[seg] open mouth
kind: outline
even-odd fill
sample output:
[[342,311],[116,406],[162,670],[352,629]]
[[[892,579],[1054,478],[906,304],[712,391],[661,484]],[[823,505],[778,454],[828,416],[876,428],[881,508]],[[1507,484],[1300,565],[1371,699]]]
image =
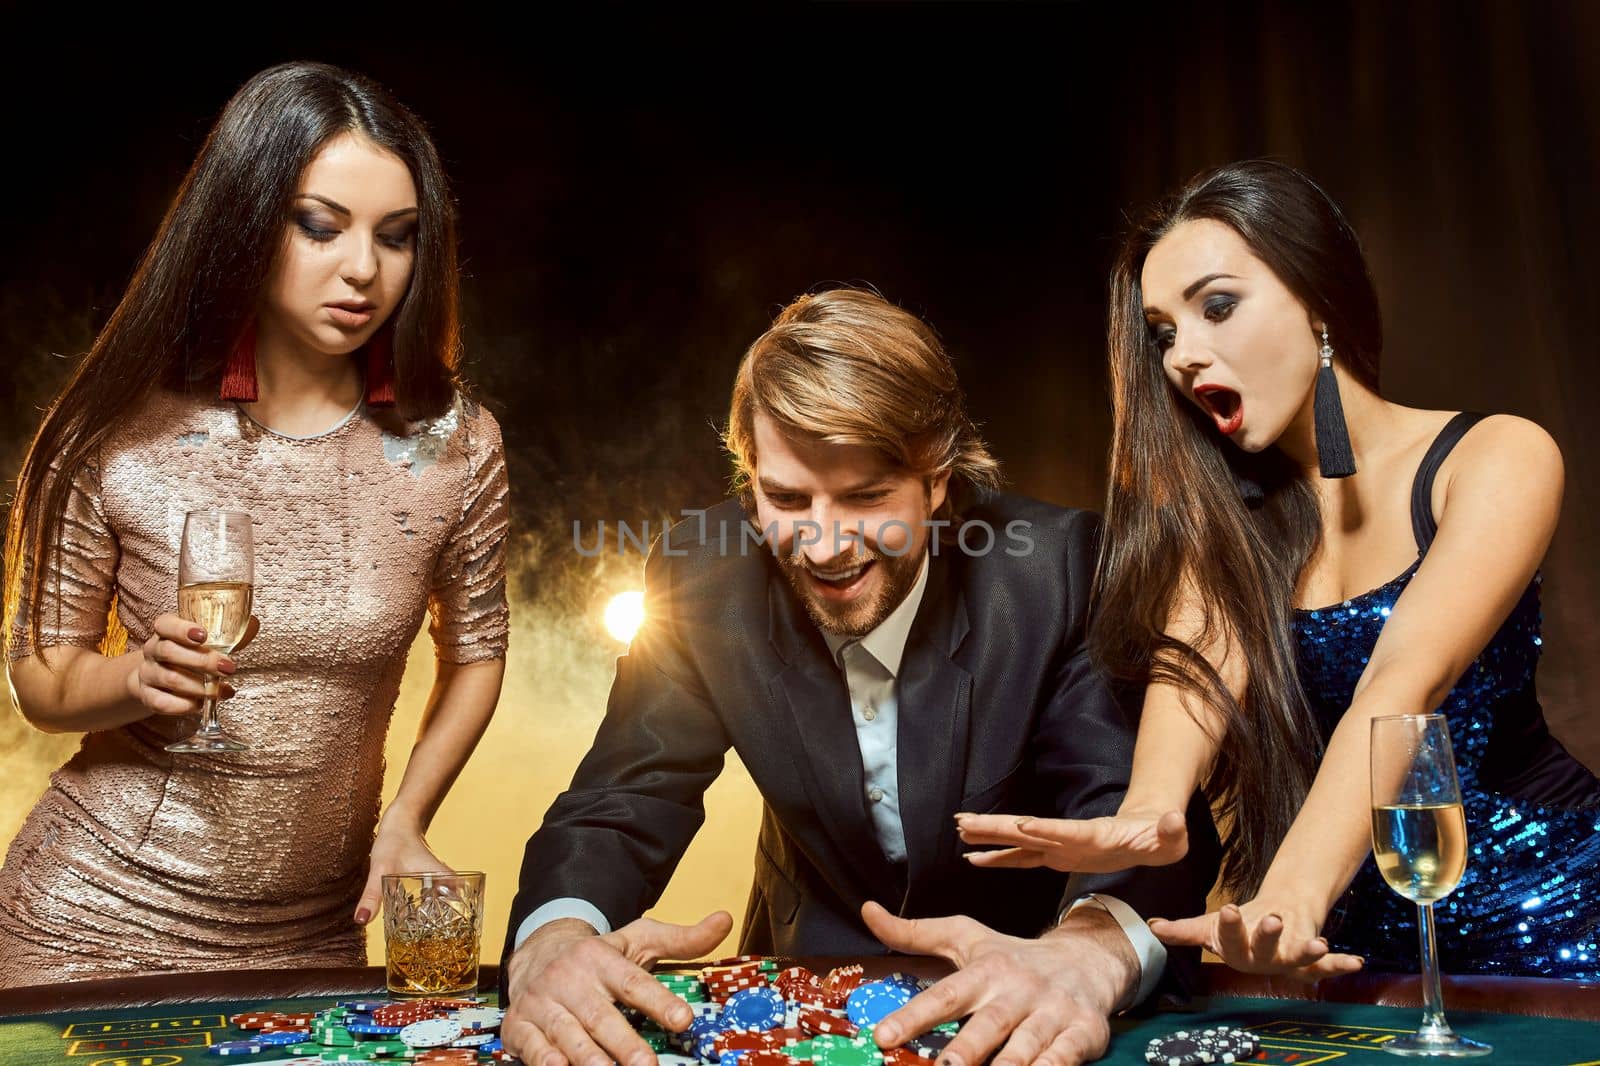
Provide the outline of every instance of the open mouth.
[[1207,412],[1211,414],[1220,432],[1226,436],[1230,436],[1242,426],[1242,398],[1237,391],[1220,385],[1209,384],[1197,387],[1194,391],[1196,399]]
[[848,567],[838,567],[827,570],[817,570],[808,566],[804,570],[812,582],[825,596],[846,596],[852,593],[862,585],[872,569],[876,564],[876,560],[867,560]]

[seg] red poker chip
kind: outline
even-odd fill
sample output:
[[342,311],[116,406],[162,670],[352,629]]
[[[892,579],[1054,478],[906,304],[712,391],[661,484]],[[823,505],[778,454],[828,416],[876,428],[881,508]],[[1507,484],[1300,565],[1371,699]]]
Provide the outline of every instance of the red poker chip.
[[780,1051],[770,1050],[750,1052],[740,1058],[741,1066],[799,1066],[801,1061]]
[[286,1016],[276,1012],[248,1012],[232,1016],[230,1020],[233,1026],[249,1030],[258,1030],[271,1023],[281,1020]]
[[926,1066],[928,1061],[912,1051],[904,1047],[897,1047],[892,1049],[881,1051],[884,1066]]
[[801,1029],[812,1035],[836,1035],[850,1037],[857,1035],[858,1030],[855,1024],[846,1018],[822,1009],[814,1008],[802,1008],[798,1017],[798,1023]]
[[726,1031],[718,1034],[714,1041],[714,1049],[719,1056],[726,1051],[751,1051],[775,1049],[783,1046],[766,1032],[746,1031]]

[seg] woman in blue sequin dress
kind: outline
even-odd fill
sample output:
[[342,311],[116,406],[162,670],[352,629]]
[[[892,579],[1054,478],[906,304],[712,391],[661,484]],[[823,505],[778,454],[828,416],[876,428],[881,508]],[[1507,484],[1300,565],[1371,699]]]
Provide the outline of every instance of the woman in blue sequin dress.
[[1187,847],[1182,811],[1194,787],[1204,788],[1228,837],[1223,887],[1243,904],[1151,926],[1168,945],[1205,945],[1238,969],[1315,978],[1360,968],[1416,970],[1416,907],[1386,886],[1370,857],[1369,724],[1373,716],[1443,711],[1452,732],[1469,833],[1470,863],[1458,889],[1437,907],[1445,972],[1600,978],[1594,869],[1600,865],[1600,783],[1548,733],[1534,687],[1541,638],[1538,567],[1553,534],[1562,495],[1562,457],[1545,431],[1521,418],[1420,410],[1388,402],[1377,391],[1381,328],[1376,297],[1356,236],[1325,192],[1292,167],[1256,160],[1205,173],[1155,208],[1126,241],[1113,275],[1110,345],[1116,429],[1093,646],[1109,671],[1147,685],[1130,787],[1117,817],[1076,822],[963,817],[963,840],[1006,847],[971,856],[977,865],[1104,869],[1171,862]]

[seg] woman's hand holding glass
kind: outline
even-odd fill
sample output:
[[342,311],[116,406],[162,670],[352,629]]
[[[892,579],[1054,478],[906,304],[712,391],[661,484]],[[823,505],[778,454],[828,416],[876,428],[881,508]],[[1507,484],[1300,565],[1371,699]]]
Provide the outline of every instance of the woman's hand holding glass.
[[356,922],[365,925],[378,915],[382,904],[382,880],[385,875],[435,872],[450,873],[455,872],[431,851],[420,828],[408,822],[386,817],[380,821],[370,855],[368,878],[353,917]]
[[[206,695],[205,676],[231,675],[238,669],[230,656],[207,648],[204,642],[207,634],[203,628],[173,612],[155,618],[151,635],[141,647],[141,659],[137,668],[128,674],[127,685],[130,698],[142,705],[152,714],[174,717],[192,716],[202,711]],[[251,615],[245,636],[232,650],[241,651],[253,640],[259,629],[259,620]],[[220,686],[219,699],[231,698],[236,690],[225,682]]]

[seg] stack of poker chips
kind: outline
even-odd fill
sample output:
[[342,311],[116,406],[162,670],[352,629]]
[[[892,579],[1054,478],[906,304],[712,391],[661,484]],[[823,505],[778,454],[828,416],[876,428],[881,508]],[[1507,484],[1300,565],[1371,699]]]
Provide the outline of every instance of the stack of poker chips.
[[[314,1014],[287,1014],[265,1011],[248,1012],[232,1017],[233,1024],[252,1033],[249,1039],[214,1044],[207,1050],[221,1056],[266,1055],[272,1066],[310,1066],[333,1062],[409,1063],[435,1066],[516,1060],[501,1048],[497,1034],[504,1012],[473,999],[437,999],[401,1000],[353,1000]],[[289,1059],[276,1058],[272,1053],[291,1055]]]
[[1244,1062],[1259,1051],[1259,1042],[1255,1035],[1247,1030],[1228,1027],[1215,1027],[1202,1030],[1184,1030],[1149,1040],[1145,1055],[1146,1062],[1160,1066],[1204,1066],[1204,1064]]
[[865,981],[861,966],[838,967],[822,977],[799,965],[779,971],[774,961],[757,957],[741,957],[716,963],[695,972],[676,970],[656,974],[661,985],[689,1003],[695,1015],[690,1027],[681,1033],[665,1032],[636,1011],[625,1012],[648,1044],[668,1066],[794,1066],[809,1062],[829,1066],[927,1066],[947,1045],[958,1026],[950,1022],[887,1052],[880,1051],[871,1035],[875,1024],[907,1003],[928,984],[901,973],[878,981]]

